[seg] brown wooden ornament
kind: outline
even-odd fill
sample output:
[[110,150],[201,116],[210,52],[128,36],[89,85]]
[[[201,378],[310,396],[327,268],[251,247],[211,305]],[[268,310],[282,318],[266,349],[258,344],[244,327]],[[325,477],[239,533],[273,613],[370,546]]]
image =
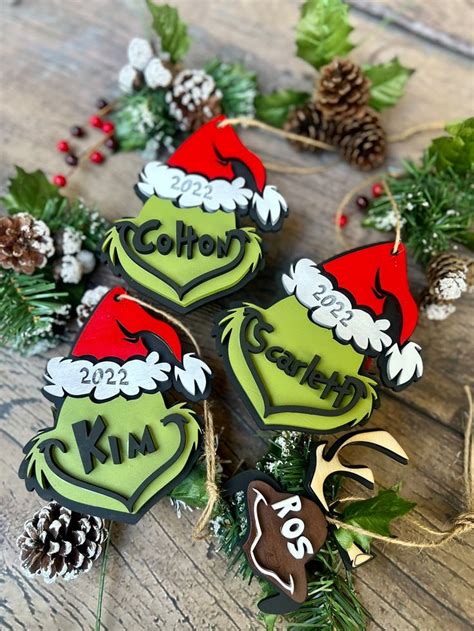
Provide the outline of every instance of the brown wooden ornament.
[[305,564],[314,557],[324,543],[327,536],[327,521],[316,503],[298,495],[280,492],[264,481],[257,480],[250,483],[247,490],[247,503],[250,527],[247,539],[243,546],[248,562],[256,573],[270,582],[281,592],[298,603],[303,603],[307,596],[307,582]]

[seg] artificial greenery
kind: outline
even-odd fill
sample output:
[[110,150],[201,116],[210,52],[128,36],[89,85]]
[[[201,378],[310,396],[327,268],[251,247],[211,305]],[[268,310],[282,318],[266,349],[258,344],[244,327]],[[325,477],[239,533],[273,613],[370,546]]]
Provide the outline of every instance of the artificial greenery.
[[414,72],[414,70],[403,66],[399,61],[397,56],[390,61],[385,63],[374,65],[363,65],[364,74],[368,77],[371,82],[369,106],[379,111],[395,105],[403,95],[407,81]]
[[[293,630],[305,628],[326,631],[364,631],[369,615],[360,601],[354,586],[351,574],[345,571],[338,549],[342,541],[343,547],[349,547],[351,541],[360,541],[349,532],[350,539],[335,535],[336,531],[330,530],[328,539],[313,561],[307,564],[308,598],[300,609],[283,617],[287,629]],[[266,455],[256,464],[257,468],[272,476],[286,492],[307,495],[304,481],[309,465],[310,452],[314,446],[316,439],[298,432],[282,432],[270,442]],[[269,583],[254,575],[240,546],[241,541],[247,530],[245,499],[242,494],[238,494],[229,501],[221,499],[215,511],[211,525],[221,551],[228,560],[230,568],[245,581],[256,579],[261,591],[259,600],[273,593],[274,589]],[[415,505],[399,497],[399,487],[381,491],[374,498],[347,503],[339,519],[390,537],[389,525],[393,520],[407,513]],[[200,465],[191,472],[187,480],[172,491],[169,497],[191,506],[198,506],[195,502],[199,497],[199,507],[203,504],[205,478]],[[340,492],[341,477],[331,476],[325,486],[325,493],[330,503],[337,498]],[[266,625],[268,631],[276,628],[277,616],[260,614]],[[367,538],[364,542],[364,548],[369,550],[370,542]],[[339,529],[345,533],[350,531]]]
[[[42,269],[38,269],[31,275],[17,273],[10,269],[0,269],[0,344],[14,349],[25,354],[32,354],[52,345],[74,307],[79,303],[84,292],[85,286],[82,280],[74,284],[63,282],[54,272],[54,267],[59,259],[55,253]],[[107,221],[101,217],[97,210],[88,208],[81,199],[70,200],[61,194],[56,186],[49,182],[43,171],[39,170],[30,173],[17,166],[15,175],[9,181],[7,191],[0,201],[9,215],[26,212],[47,225],[53,237],[61,231],[69,228],[82,234],[82,248],[97,253],[99,244],[103,238],[108,227]]]
[[449,168],[459,175],[465,175],[474,170],[474,116],[461,122],[447,125],[446,130],[450,136],[444,136],[433,140],[428,150],[428,154],[434,158],[434,165],[438,173]]
[[317,69],[331,61],[337,56],[344,57],[355,47],[349,40],[349,35],[353,29],[348,20],[349,7],[341,0],[306,0],[301,9],[301,16],[297,26],[296,37],[297,55]]
[[[126,92],[118,100],[111,117],[115,125],[115,136],[121,150],[125,151],[146,149],[146,159],[150,159],[161,153],[172,152],[190,133],[182,130],[178,121],[170,115],[170,106],[167,98],[171,85],[150,87],[146,84],[146,74],[138,73],[137,80],[130,92]],[[246,69],[241,63],[226,63],[219,59],[213,59],[204,64],[204,71],[214,79],[216,89],[221,93],[220,108],[227,117],[250,117],[254,115],[254,102],[257,92],[257,81],[255,73]],[[175,78],[185,67],[184,58],[192,42],[186,24],[181,20],[177,9],[166,4],[156,4],[151,0],[147,0],[147,5],[152,21],[153,30],[159,42],[157,55]]]
[[[401,220],[401,234],[403,242],[416,260],[426,265],[432,257],[451,248],[457,243],[462,243],[474,251],[474,235],[472,228],[474,217],[474,169],[460,175],[452,166],[445,166],[446,160],[440,159],[436,149],[441,145],[434,141],[430,148],[424,155],[420,163],[409,161],[403,163],[404,172],[401,177],[387,176],[387,182],[399,209]],[[373,201],[363,222],[364,226],[387,232],[393,231],[397,222],[397,214],[392,207],[391,201],[385,194]]]
[[206,63],[204,67],[205,72],[214,78],[217,88],[221,91],[223,95],[221,104],[224,112],[228,117],[246,117],[253,116],[254,112],[254,103],[257,93],[257,79],[255,73],[246,69],[241,63],[226,63],[218,59],[214,59]]
[[[347,56],[355,46],[348,40],[353,28],[349,22],[350,8],[343,0],[307,0],[302,6],[296,30],[297,55],[318,71],[324,66],[331,63],[335,58]],[[364,65],[361,69],[371,82],[369,106],[379,111],[395,105],[403,95],[406,83],[414,71],[403,66],[396,57],[390,61],[375,65]],[[277,127],[282,127],[288,118],[291,109],[301,106],[311,98],[310,94],[304,91],[288,90],[284,89],[256,97],[256,118]]]
[[188,50],[191,44],[191,39],[188,34],[187,30],[187,26],[180,18],[177,9],[167,4],[156,4],[151,0],[147,0],[147,6],[152,18],[152,22],[153,28],[160,40],[162,50],[170,55],[170,59],[172,63],[180,62],[184,57]]
[[280,90],[264,95],[260,95],[255,98],[255,110],[257,118],[267,123],[276,127],[282,127],[287,119],[290,111],[293,107],[297,107],[307,102],[310,97],[309,93],[301,91],[289,90]]
[[17,274],[10,270],[0,270],[0,345],[9,347],[25,354],[32,354],[48,346],[48,342],[54,334],[55,324],[62,320],[70,307],[67,301],[67,292],[58,290],[54,281],[46,279],[44,274],[36,274],[32,276]]

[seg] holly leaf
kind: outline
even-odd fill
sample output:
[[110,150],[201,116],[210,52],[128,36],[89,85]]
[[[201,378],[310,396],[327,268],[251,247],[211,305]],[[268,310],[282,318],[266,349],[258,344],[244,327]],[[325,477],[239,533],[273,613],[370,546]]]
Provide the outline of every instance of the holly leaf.
[[349,40],[349,35],[353,29],[350,25],[348,19],[349,7],[341,0],[306,0],[302,7],[300,19],[297,26],[296,33],[297,55],[317,69],[330,62],[337,56],[345,56],[355,47]]
[[[399,486],[391,489],[380,490],[377,495],[371,498],[350,503],[344,509],[340,519],[350,525],[357,526],[368,531],[388,537],[392,536],[390,525],[393,520],[401,517],[412,510],[416,504],[402,498],[399,494]],[[355,542],[368,552],[370,548],[371,537],[340,528],[336,531],[335,535],[339,543],[343,548],[348,549]]]
[[188,34],[186,24],[180,20],[177,9],[167,4],[156,5],[152,0],[147,0],[147,5],[153,20],[152,24],[154,30],[160,39],[162,51],[169,53],[171,62],[174,63],[181,61],[187,52],[191,43],[191,39]]
[[446,126],[446,131],[451,135],[437,138],[433,140],[428,150],[428,155],[434,159],[435,167],[437,171],[443,171],[450,168],[457,173],[462,175],[474,169],[474,116],[461,122]]
[[256,118],[276,127],[282,127],[288,117],[289,112],[292,107],[298,106],[304,104],[310,97],[309,93],[290,90],[279,90],[266,95],[260,95],[255,98],[255,110]]
[[371,83],[369,106],[379,111],[394,106],[403,95],[405,86],[409,78],[415,71],[400,64],[397,57],[386,63],[374,65],[367,65],[363,66],[363,71]]
[[0,200],[10,214],[21,212],[28,212],[36,217],[40,216],[47,202],[52,199],[62,199],[62,195],[58,192],[58,188],[49,181],[43,171],[39,170],[29,173],[20,167],[16,166],[16,173],[14,177],[10,179],[8,186],[8,192]]

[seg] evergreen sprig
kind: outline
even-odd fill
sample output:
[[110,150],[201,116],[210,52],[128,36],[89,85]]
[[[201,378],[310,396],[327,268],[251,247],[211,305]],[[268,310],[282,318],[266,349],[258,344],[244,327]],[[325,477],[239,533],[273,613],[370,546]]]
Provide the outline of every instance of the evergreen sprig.
[[69,308],[66,292],[58,291],[54,282],[50,281],[42,274],[38,273],[32,276],[14,273],[10,270],[0,270],[0,345],[7,346],[22,352],[27,351],[31,354],[41,348],[47,348],[50,344],[54,331],[54,325],[59,317],[64,317]]
[[[474,219],[474,170],[461,175],[450,167],[440,170],[435,168],[437,157],[436,153],[429,158],[426,153],[420,164],[410,161],[403,162],[405,174],[401,177],[388,177],[387,181],[399,209],[402,223],[402,239],[415,259],[426,265],[431,257],[449,249],[456,243],[461,243],[474,250],[474,235],[471,230]],[[373,201],[363,225],[387,232],[392,231],[396,224],[397,217],[387,196],[383,195]]]

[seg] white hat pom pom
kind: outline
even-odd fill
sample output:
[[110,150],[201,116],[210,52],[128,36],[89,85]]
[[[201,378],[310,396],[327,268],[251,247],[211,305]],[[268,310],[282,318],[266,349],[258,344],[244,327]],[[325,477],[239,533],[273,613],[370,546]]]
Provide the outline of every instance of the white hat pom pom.
[[177,390],[185,393],[193,399],[201,399],[206,397],[210,384],[211,370],[208,365],[193,353],[186,353],[183,357],[181,366],[174,366],[174,375],[175,387]]
[[395,343],[386,351],[382,357],[384,382],[390,387],[399,390],[404,388],[420,378],[423,373],[423,363],[420,352],[421,348],[419,345],[413,342],[409,342],[401,347]]
[[288,214],[288,207],[286,201],[278,191],[275,186],[266,185],[261,196],[257,191],[253,197],[253,206],[255,218],[258,224],[265,230],[274,230],[278,229],[281,219]]

